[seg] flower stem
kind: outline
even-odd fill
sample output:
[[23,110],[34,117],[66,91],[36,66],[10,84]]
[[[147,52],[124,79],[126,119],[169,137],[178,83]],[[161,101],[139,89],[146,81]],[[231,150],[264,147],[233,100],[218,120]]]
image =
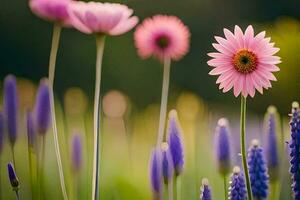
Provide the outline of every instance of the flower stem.
[[227,178],[225,173],[223,176],[224,190],[224,196],[225,200],[229,199],[228,198],[227,185]]
[[12,154],[13,163],[15,171],[17,172],[16,162],[15,155],[15,150],[14,146],[11,146]]
[[252,195],[251,184],[249,174],[247,161],[246,154],[246,145],[245,141],[246,127],[246,98],[241,95],[241,106],[240,125],[240,135],[241,151],[243,167],[244,172],[246,181],[247,191],[248,200],[252,200]]
[[162,86],[162,90],[161,103],[160,112],[159,125],[157,141],[157,148],[160,148],[160,146],[163,141],[165,124],[166,118],[167,109],[168,93],[169,89],[170,71],[171,62],[170,58],[165,58],[164,61],[163,81]]
[[45,157],[45,135],[42,135],[42,142],[41,146],[42,152],[40,159],[39,180],[40,192],[39,196],[40,194],[40,199],[44,199],[45,197],[44,176]]
[[173,200],[173,179],[171,179],[168,184],[168,200]]
[[175,174],[173,180],[174,180],[173,183],[173,199],[176,200],[177,200],[177,177]]
[[101,72],[103,55],[105,43],[105,36],[103,35],[99,35],[96,39],[97,50],[96,67],[96,75],[95,86],[94,107],[94,149],[93,170],[92,195],[92,199],[97,200],[98,200],[99,196],[99,190],[100,168],[100,135],[100,116],[101,112],[100,105],[100,99],[101,77]]
[[49,66],[49,70],[48,74],[50,94],[50,103],[51,111],[52,125],[53,133],[55,148],[56,158],[59,172],[60,182],[62,192],[64,200],[68,200],[65,183],[63,170],[61,158],[60,149],[59,145],[56,121],[55,107],[54,102],[54,93],[53,88],[55,72],[56,59],[59,45],[60,36],[61,30],[61,26],[57,24],[54,24],[53,31],[52,40],[52,44],[50,53]]

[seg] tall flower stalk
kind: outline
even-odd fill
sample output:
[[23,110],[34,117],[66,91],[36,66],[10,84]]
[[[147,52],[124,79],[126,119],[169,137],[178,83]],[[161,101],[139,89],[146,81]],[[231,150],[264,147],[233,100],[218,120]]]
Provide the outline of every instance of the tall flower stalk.
[[166,120],[167,109],[168,95],[169,91],[170,73],[171,61],[169,58],[165,58],[164,60],[163,75],[162,92],[161,99],[161,103],[159,120],[159,124],[157,142],[157,148],[159,148],[163,141],[164,135],[165,126]]
[[96,39],[97,50],[96,63],[96,76],[95,85],[94,106],[94,145],[93,174],[93,193],[94,199],[98,199],[99,197],[99,192],[98,188],[99,188],[100,166],[100,148],[101,150],[100,144],[101,146],[100,139],[101,135],[100,134],[100,117],[101,113],[100,104],[100,96],[101,80],[102,62],[104,49],[105,41],[105,36],[103,35],[98,35]]
[[[53,89],[55,73],[56,59],[59,46],[61,27],[59,24],[54,24],[53,29],[52,42],[50,54],[49,65],[48,77],[49,81],[50,103],[51,114],[52,126],[54,141],[56,158],[59,171],[60,183],[62,191],[63,197],[66,200],[68,199],[66,188],[64,175],[61,158],[60,148],[59,143],[57,126],[56,121],[55,105],[54,100],[54,89]],[[43,142],[44,144],[44,139]]]
[[279,51],[279,48],[274,47],[274,43],[270,43],[270,38],[265,38],[265,31],[264,31],[254,36],[254,28],[250,25],[248,26],[244,33],[239,26],[236,25],[233,33],[227,29],[224,29],[225,38],[215,36],[217,43],[212,43],[213,47],[219,52],[210,53],[207,55],[213,58],[208,61],[208,65],[214,68],[208,73],[211,75],[217,75],[219,76],[216,82],[223,91],[226,92],[233,88],[233,92],[235,97],[241,96],[240,134],[240,141],[243,167],[245,176],[248,196],[248,200],[252,200],[252,195],[246,156],[246,143],[245,139],[246,135],[246,100],[247,96],[254,97],[256,90],[262,94],[264,89],[267,89],[271,87],[271,81],[276,81],[276,77],[272,74],[280,69],[276,66],[281,62],[280,57],[274,55]]
[[240,124],[240,141],[241,151],[242,161],[244,172],[247,190],[247,192],[248,200],[252,200],[251,184],[250,179],[247,161],[246,147],[246,143],[245,139],[246,135],[246,98],[243,96],[241,96],[241,105]]
[[73,2],[70,7],[69,13],[70,13],[72,24],[75,28],[84,33],[89,34],[97,34],[96,42],[97,46],[96,71],[95,89],[94,102],[94,142],[93,165],[92,195],[92,199],[97,200],[99,199],[99,194],[100,164],[101,159],[100,144],[101,135],[100,128],[100,117],[101,113],[100,104],[101,72],[103,55],[105,40],[105,35],[111,35],[115,36],[123,34],[129,31],[138,23],[138,19],[136,16],[132,16],[133,10],[124,5],[120,4],[111,3],[89,2]]
[[56,60],[59,44],[61,29],[62,26],[71,26],[71,22],[68,10],[72,0],[30,0],[29,5],[33,13],[42,18],[48,21],[54,22],[52,38],[52,43],[50,53],[49,66],[48,71],[49,69],[48,75],[50,91],[50,100],[52,123],[53,135],[54,139],[55,149],[56,158],[59,172],[60,182],[62,192],[64,200],[67,200],[68,198],[66,190],[65,182],[62,164],[57,130],[55,109],[54,96],[54,92],[53,88],[55,73]]

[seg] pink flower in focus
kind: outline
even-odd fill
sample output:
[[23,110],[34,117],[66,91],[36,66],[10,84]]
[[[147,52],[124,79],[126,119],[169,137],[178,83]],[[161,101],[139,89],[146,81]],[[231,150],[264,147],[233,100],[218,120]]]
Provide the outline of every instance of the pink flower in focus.
[[69,24],[69,20],[68,7],[72,1],[73,0],[29,0],[29,5],[33,13],[34,13],[38,16],[44,19],[51,21],[59,22],[65,25]]
[[142,24],[138,26],[134,35],[135,41],[136,46],[138,50],[138,54],[143,58],[147,58],[153,56],[161,60],[168,58],[178,60],[184,56],[189,50],[189,45],[190,33],[187,27],[182,22],[180,19],[174,16],[156,15],[151,18],[145,19]]
[[267,89],[271,87],[271,81],[276,81],[276,79],[272,72],[275,72],[280,70],[276,65],[280,63],[280,57],[274,56],[279,50],[279,48],[274,47],[274,43],[270,43],[270,38],[265,38],[265,30],[255,36],[253,28],[250,24],[244,34],[239,26],[235,26],[234,34],[227,29],[224,29],[225,38],[215,36],[215,38],[218,43],[213,43],[213,47],[219,52],[207,54],[212,58],[207,64],[215,68],[209,72],[210,75],[219,75],[216,83],[219,84],[219,88],[226,92],[233,88],[234,94],[237,97],[240,93],[245,97],[249,96],[254,97],[256,89],[262,94],[263,92],[263,88]]
[[136,16],[132,16],[133,10],[129,8],[125,5],[114,3],[87,2],[76,2],[74,1],[71,5],[69,11],[72,21],[72,25],[81,32],[89,34],[94,33],[98,33],[112,35],[120,35],[125,33],[129,31],[138,23],[138,19]]

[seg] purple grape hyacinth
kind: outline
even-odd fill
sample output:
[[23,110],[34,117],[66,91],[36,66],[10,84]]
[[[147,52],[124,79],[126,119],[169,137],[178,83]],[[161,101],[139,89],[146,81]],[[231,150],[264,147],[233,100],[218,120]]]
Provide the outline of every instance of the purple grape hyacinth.
[[176,110],[172,110],[169,114],[169,118],[168,137],[168,141],[169,145],[175,173],[176,176],[180,175],[182,173],[184,165],[184,160],[183,143],[182,139],[181,130],[178,120],[178,118]]
[[36,101],[36,105],[35,109],[36,115],[36,123],[37,133],[44,135],[47,131],[50,125],[51,121],[50,102],[50,97],[48,81],[45,77],[44,79],[41,80],[37,94]]
[[75,134],[72,139],[72,165],[75,172],[79,172],[82,166],[82,147],[81,138],[79,134]]
[[200,199],[203,200],[212,200],[211,193],[211,187],[210,189],[208,179],[204,178],[205,179],[202,179],[201,194]]
[[19,181],[18,179],[12,163],[8,163],[7,167],[8,171],[8,174],[11,185],[13,188],[13,189],[17,191],[19,187]]
[[218,124],[216,130],[215,139],[215,143],[216,155],[218,167],[219,172],[224,176],[228,174],[230,172],[231,166],[231,161],[229,135],[228,119],[222,118],[220,120],[219,118]]
[[8,133],[9,140],[11,145],[14,146],[15,143],[17,138],[17,134],[18,130],[17,131],[18,106],[17,85],[15,76],[11,75],[7,75],[4,81],[4,95],[3,93],[4,99],[4,113],[6,125]]
[[170,183],[169,182],[173,177],[174,172],[172,159],[168,143],[164,142],[161,146],[162,154],[162,174],[164,179],[164,183],[166,184]]
[[230,185],[229,190],[229,199],[232,200],[247,200],[247,192],[244,175],[241,172],[240,168],[236,166],[237,167],[234,167],[232,176],[231,177]]
[[299,169],[300,161],[300,116],[299,103],[297,102],[293,102],[292,106],[292,110],[290,124],[291,136],[291,140],[289,144],[290,150],[290,158],[291,156],[290,165],[290,172],[292,176],[292,188],[294,195],[294,200],[300,200],[300,167]]
[[3,149],[4,132],[4,117],[2,112],[0,112],[0,156]]
[[160,199],[160,198],[162,194],[162,173],[161,150],[159,149],[154,149],[152,152],[151,156],[150,165],[150,180],[154,199]]
[[267,165],[269,170],[270,176],[270,181],[277,180],[279,175],[279,160],[277,140],[276,127],[276,109],[274,106],[270,106],[268,109],[267,130],[267,138],[266,151]]
[[263,152],[263,150],[259,145],[259,141],[257,140],[252,140],[252,142],[251,146],[248,151],[248,158],[249,174],[251,183],[252,193],[253,197],[259,200],[264,199],[266,199],[268,195],[268,175],[267,168]]

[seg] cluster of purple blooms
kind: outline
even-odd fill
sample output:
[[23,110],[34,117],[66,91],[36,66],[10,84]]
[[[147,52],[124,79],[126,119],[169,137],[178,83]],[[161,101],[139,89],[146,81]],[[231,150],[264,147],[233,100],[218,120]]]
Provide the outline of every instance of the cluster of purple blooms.
[[[267,199],[269,195],[269,184],[278,179],[279,159],[276,130],[277,121],[276,118],[276,108],[271,106],[267,113],[266,128],[266,152],[256,139],[252,140],[251,145],[248,150],[247,161],[251,184],[252,198],[261,200]],[[181,135],[177,123],[174,119],[170,118],[169,123],[169,132],[168,143],[163,143],[162,149],[154,149],[150,166],[151,172],[151,178],[152,188],[157,198],[162,197],[158,194],[162,192],[163,176],[166,185],[177,173],[178,169],[175,164],[180,162],[180,167],[179,172],[182,173],[183,161],[183,147]],[[291,132],[291,142],[289,143],[291,160],[291,165],[290,172],[292,176],[292,187],[294,194],[294,200],[300,199],[300,168],[299,170],[300,160],[299,152],[300,146],[300,113],[299,104],[294,101],[292,108],[291,120],[290,124]],[[225,177],[229,174],[231,167],[230,132],[228,120],[222,117],[218,122],[215,137],[215,144],[216,158],[220,175]],[[245,176],[238,166],[235,166],[230,178],[228,191],[223,191],[228,194],[228,199],[235,200],[248,200]],[[212,200],[211,189],[206,178],[204,177],[200,191],[200,200]],[[170,158],[173,161],[170,164]],[[273,172],[269,175],[269,171]]]
[[150,177],[153,192],[156,199],[160,199],[165,191],[163,191],[163,181],[167,185],[171,183],[178,176],[182,173],[184,165],[184,157],[182,135],[180,125],[178,121],[177,114],[176,110],[172,110],[169,115],[168,129],[167,134],[168,138],[167,142],[162,143],[161,148],[155,148],[152,153],[150,164]]
[[[9,179],[13,189],[16,193],[17,199],[19,195],[18,191],[20,184],[16,174],[16,167],[15,152],[14,148],[18,137],[19,109],[19,102],[17,86],[17,81],[14,75],[8,75],[4,81],[4,89],[3,93],[4,103],[4,111],[0,113],[0,155],[2,150],[4,134],[8,133],[7,134],[12,151],[12,162],[7,164]],[[40,156],[40,148],[44,148],[39,143],[38,137],[44,137],[48,131],[51,123],[50,107],[49,94],[49,88],[47,79],[42,79],[39,85],[36,96],[35,104],[34,108],[27,108],[26,116],[26,120],[27,132],[29,154],[32,153],[39,157]],[[81,162],[81,143],[80,138],[76,135],[73,140],[72,157],[74,169],[76,171],[80,170]],[[38,173],[37,171],[30,173]],[[42,173],[38,175],[43,176]],[[40,162],[39,165],[43,165]]]

